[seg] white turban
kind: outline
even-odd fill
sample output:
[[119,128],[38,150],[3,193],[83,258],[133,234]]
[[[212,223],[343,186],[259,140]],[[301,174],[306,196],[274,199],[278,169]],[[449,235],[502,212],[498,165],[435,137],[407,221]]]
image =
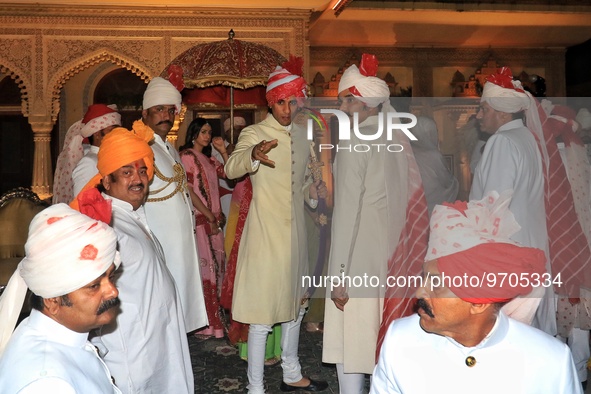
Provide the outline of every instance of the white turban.
[[580,124],[582,129],[591,129],[591,114],[587,108],[581,108],[577,114],[576,117],[576,121]]
[[[246,123],[244,118],[242,117],[236,116],[238,117],[234,117],[234,126],[246,126]],[[225,120],[223,125],[224,127],[224,131],[226,132],[230,130],[230,127],[231,119],[229,118]]]
[[4,348],[14,329],[28,287],[33,293],[43,298],[51,298],[65,295],[81,288],[99,277],[114,263],[117,268],[120,264],[120,257],[116,249],[117,239],[115,232],[108,224],[91,218],[72,209],[65,204],[56,204],[45,209],[35,216],[30,224],[28,238],[25,247],[26,256],[19,264],[0,299],[0,354]]
[[159,77],[155,77],[150,82],[147,87],[143,97],[143,109],[145,110],[158,105],[174,105],[176,108],[176,112],[180,113],[182,97],[179,91],[166,79]]
[[338,93],[353,87],[361,94],[359,96],[352,92],[354,96],[358,98],[370,107],[374,108],[387,101],[389,102],[390,90],[386,82],[374,76],[366,76],[361,73],[356,65],[352,65],[344,72],[339,82]]
[[[523,89],[521,82],[513,80],[511,70],[507,67],[501,67],[496,74],[489,75],[483,89],[483,93],[481,98],[481,102],[486,102],[494,109],[501,112],[510,113],[515,113],[523,111],[525,115],[527,128],[534,134],[538,141],[545,141],[544,137],[542,127],[539,111],[543,111],[538,102],[531,94]],[[542,143],[540,147],[546,174],[547,173],[549,160],[546,145]]]
[[485,101],[494,109],[501,112],[510,113],[516,113],[529,109],[531,104],[529,93],[525,91],[519,81],[512,81],[514,88],[505,88],[490,82],[486,82],[484,86],[481,101]]

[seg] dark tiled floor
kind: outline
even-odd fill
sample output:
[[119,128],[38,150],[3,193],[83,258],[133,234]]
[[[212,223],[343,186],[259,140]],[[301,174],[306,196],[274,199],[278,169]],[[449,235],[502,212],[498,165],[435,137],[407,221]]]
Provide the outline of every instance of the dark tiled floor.
[[[211,394],[216,393],[246,393],[247,380],[246,371],[247,363],[239,358],[236,347],[230,345],[226,339],[215,339],[199,340],[190,335],[189,343],[195,380],[195,393]],[[299,355],[304,375],[328,381],[330,387],[323,393],[338,393],[338,388],[335,366],[321,363],[322,343],[322,333],[310,333],[302,329],[300,339]],[[265,378],[268,389],[266,393],[271,394],[281,393],[279,388],[282,378],[282,367],[278,364],[272,367],[265,367]]]

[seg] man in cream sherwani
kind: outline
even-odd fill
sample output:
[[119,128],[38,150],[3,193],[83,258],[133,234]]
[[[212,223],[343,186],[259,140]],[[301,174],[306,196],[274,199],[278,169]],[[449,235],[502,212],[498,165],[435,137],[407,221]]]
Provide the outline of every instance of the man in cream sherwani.
[[298,100],[305,97],[306,81],[282,68],[278,67],[269,77],[266,96],[271,112],[264,121],[244,129],[241,133],[235,149],[225,166],[226,174],[231,180],[250,173],[253,190],[253,196],[240,245],[234,287],[232,313],[235,320],[250,325],[248,340],[248,389],[250,394],[264,393],[264,359],[266,338],[275,323],[282,323],[282,357],[283,381],[280,387],[281,391],[295,391],[301,389],[309,391],[321,391],[327,388],[327,383],[302,377],[298,354],[299,331],[306,304],[301,277],[307,273],[307,253],[304,210],[304,201],[314,207],[318,196],[323,197],[327,194],[324,184],[312,185],[304,181],[310,150],[305,131],[292,125],[292,118],[297,109]]

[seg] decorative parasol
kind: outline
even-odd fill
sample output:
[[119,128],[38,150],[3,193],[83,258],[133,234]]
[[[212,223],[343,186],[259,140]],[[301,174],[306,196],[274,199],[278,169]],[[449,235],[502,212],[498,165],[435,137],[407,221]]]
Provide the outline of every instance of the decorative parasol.
[[280,53],[273,49],[261,44],[234,39],[235,32],[231,29],[228,34],[228,39],[194,46],[176,57],[162,74],[163,78],[169,76],[172,83],[175,78],[187,88],[206,88],[218,85],[230,87],[230,109],[231,131],[234,127],[234,88],[245,89],[266,85],[267,78],[277,65],[281,64],[286,60]]

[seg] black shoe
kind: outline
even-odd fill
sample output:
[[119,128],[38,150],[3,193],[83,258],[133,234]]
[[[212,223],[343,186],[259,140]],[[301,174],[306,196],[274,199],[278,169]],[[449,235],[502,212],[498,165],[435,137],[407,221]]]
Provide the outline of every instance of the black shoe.
[[283,392],[305,391],[314,392],[318,392],[323,391],[328,388],[328,383],[325,381],[317,381],[309,378],[310,382],[308,386],[300,387],[293,386],[282,382],[279,389]]
[[587,380],[586,380],[582,382],[581,381],[583,391],[586,391],[587,384]]

